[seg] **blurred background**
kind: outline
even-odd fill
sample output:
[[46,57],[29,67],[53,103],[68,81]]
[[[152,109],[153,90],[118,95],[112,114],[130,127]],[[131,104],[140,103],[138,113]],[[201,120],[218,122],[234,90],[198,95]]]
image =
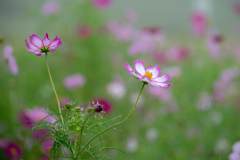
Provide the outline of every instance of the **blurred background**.
[[[105,145],[120,149],[128,154],[128,156],[120,152],[112,150],[107,151],[107,158],[117,160],[127,159],[132,160],[144,160],[148,159],[159,160],[212,160],[221,159],[240,160],[239,153],[240,128],[239,123],[240,108],[239,75],[240,49],[240,0],[152,0],[148,1],[142,0],[47,0],[40,1],[22,0],[0,0],[0,96],[0,159],[21,159],[28,160],[44,158],[48,159],[46,148],[52,145],[45,142],[38,141],[40,134],[25,125],[16,125],[21,121],[26,120],[41,119],[42,115],[40,111],[47,106],[53,106],[57,107],[55,98],[51,87],[44,58],[26,50],[25,40],[29,41],[29,36],[36,33],[42,40],[47,32],[51,41],[58,35],[62,41],[62,45],[53,53],[48,56],[51,72],[62,106],[71,101],[79,105],[98,100],[104,107],[105,113],[104,118],[109,119],[119,115],[126,116],[134,103],[141,88],[141,83],[128,73],[124,65],[127,61],[134,68],[133,62],[137,59],[141,59],[144,63],[145,67],[159,65],[162,71],[161,75],[170,74],[171,89],[154,88],[150,86],[146,86],[135,111],[128,121],[114,130],[108,132],[102,137]],[[121,121],[121,117],[115,121]]]

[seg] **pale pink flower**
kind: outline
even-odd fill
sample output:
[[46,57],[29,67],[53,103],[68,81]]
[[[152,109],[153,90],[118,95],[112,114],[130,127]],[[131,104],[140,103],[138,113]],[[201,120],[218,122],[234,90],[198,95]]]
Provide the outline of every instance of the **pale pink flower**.
[[13,49],[11,45],[7,45],[4,49],[4,58],[6,59],[10,59],[8,58],[12,57],[12,55]]
[[222,37],[218,32],[214,31],[210,31],[208,34],[207,43],[207,45],[212,57],[216,57],[219,56],[221,48]]
[[233,148],[232,146],[233,151],[229,156],[229,160],[240,160],[240,141],[237,141],[233,146]]
[[148,91],[152,96],[153,96],[160,99],[160,100],[165,101],[170,101],[172,97],[172,95],[170,91],[162,88],[150,87],[149,86]]
[[127,9],[126,13],[125,14],[126,20],[129,22],[135,22],[137,20],[138,16],[135,10],[131,9]]
[[120,78],[122,77],[115,77],[113,81],[107,85],[107,90],[109,94],[110,95],[116,99],[121,99],[126,93],[126,88],[122,79]]
[[27,49],[27,50],[36,54],[36,56],[39,56],[44,55],[48,53],[53,53],[61,44],[62,46],[62,42],[58,36],[56,36],[56,37],[52,42],[48,37],[48,33],[46,33],[46,35],[43,39],[42,41],[38,36],[34,34],[30,36],[30,42],[32,43],[29,43],[26,39],[25,42],[27,43],[25,43],[28,48]]
[[129,74],[131,74],[138,78],[139,80],[144,82],[145,83],[149,84],[152,86],[166,88],[170,88],[172,84],[171,83],[167,83],[170,78],[172,78],[167,74],[162,75],[164,76],[159,77],[161,73],[161,69],[157,65],[154,67],[151,66],[146,69],[148,70],[145,70],[144,65],[142,61],[143,60],[135,60],[134,65],[135,69],[134,71],[128,63],[125,64],[125,66]]
[[110,6],[111,5],[113,0],[91,0],[95,7],[99,9],[104,9]]
[[172,66],[174,67],[170,67],[163,70],[168,73],[169,73],[169,74],[172,78],[176,77],[177,78],[181,76],[182,72],[180,68],[175,66]]
[[168,60],[173,61],[181,61],[186,59],[189,55],[189,49],[185,47],[180,46],[179,48],[178,46],[176,47],[170,48],[170,49],[166,51],[166,56]]
[[4,58],[7,60],[10,71],[13,75],[17,75],[19,70],[18,66],[17,65],[16,61],[12,54],[13,50],[12,46],[11,45],[7,45],[4,50]]
[[19,70],[15,59],[14,57],[10,57],[8,60],[8,62],[9,68],[11,72],[13,75],[17,75]]
[[152,142],[156,142],[157,138],[158,140],[159,134],[159,130],[158,130],[154,128],[150,129],[149,128],[146,132],[146,137],[148,140]]
[[47,113],[46,112],[45,108],[43,107],[35,107],[32,109],[27,109],[25,112],[26,116],[29,117],[30,120],[33,121],[38,122],[43,119],[48,122],[54,123],[56,120],[55,118],[51,116]]
[[191,19],[191,27],[193,35],[197,37],[202,36],[205,34],[207,28],[208,18],[204,13],[200,12],[194,12],[193,14],[192,12]]
[[135,34],[135,31],[132,25],[131,24],[115,22],[116,21],[112,21],[107,24],[107,28],[108,30],[114,37],[115,38],[120,41],[131,41],[133,38]]
[[163,29],[159,27],[152,27],[150,28],[146,28],[141,31],[138,33],[136,35],[134,39],[132,44],[130,46],[128,50],[130,55],[135,55],[141,53],[147,53],[151,52],[155,50],[156,46],[157,45],[163,42],[165,35]]
[[51,1],[47,1],[43,4],[42,9],[42,14],[46,16],[49,15],[53,15],[57,13],[57,11],[58,13],[60,9],[60,5],[57,1],[49,0]]
[[235,2],[232,7],[234,12],[239,15],[240,15],[240,3],[239,2]]
[[76,74],[74,74],[65,78],[63,82],[65,87],[70,90],[81,87],[86,83],[86,78],[82,75],[78,73]]
[[154,50],[153,52],[152,50],[153,58],[160,63],[165,63],[167,60],[166,56],[164,51]]

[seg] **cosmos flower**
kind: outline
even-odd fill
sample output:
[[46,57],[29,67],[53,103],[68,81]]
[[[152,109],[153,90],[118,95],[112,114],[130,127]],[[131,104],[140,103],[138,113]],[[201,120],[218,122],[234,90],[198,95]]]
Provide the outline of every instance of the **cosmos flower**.
[[36,56],[40,56],[49,53],[47,52],[53,53],[62,43],[62,42],[58,36],[56,36],[56,37],[52,42],[48,37],[48,33],[46,33],[46,35],[43,39],[42,41],[38,36],[34,34],[30,36],[30,42],[32,43],[29,43],[26,39],[25,42],[27,43],[25,43],[28,48],[27,49],[27,50],[36,54]]
[[43,4],[42,9],[42,13],[44,16],[56,14],[60,9],[60,4],[58,2],[51,0],[49,1],[47,1]]
[[208,33],[207,44],[207,45],[212,57],[215,57],[219,56],[221,48],[221,43],[223,39],[223,37],[216,31],[211,31]]
[[170,101],[172,99],[172,95],[170,91],[165,89],[152,87],[149,87],[148,90],[149,93],[153,96],[160,99],[160,100],[165,101]]
[[82,75],[78,73],[79,74],[74,74],[65,78],[63,82],[65,87],[70,90],[83,86],[86,82],[86,78]]
[[84,39],[90,37],[92,34],[92,29],[90,27],[86,26],[79,26],[77,29],[77,36],[82,39]]
[[159,77],[161,72],[161,70],[157,65],[154,67],[151,66],[146,69],[148,70],[145,70],[143,62],[140,60],[136,60],[134,63],[135,70],[134,71],[128,63],[125,64],[125,66],[128,71],[128,73],[133,75],[139,79],[139,80],[151,85],[152,86],[166,88],[170,88],[172,84],[170,83],[165,83],[171,78],[168,74],[162,75],[164,76]]
[[112,0],[92,0],[92,2],[96,8],[100,9],[104,9],[110,6],[112,2]]
[[113,108],[112,104],[108,99],[104,98],[94,98],[96,99],[92,102],[95,104],[99,104],[103,106],[103,109],[102,109],[105,114],[108,114],[112,112]]
[[15,59],[13,55],[12,56],[13,49],[11,45],[7,45],[4,49],[4,58],[7,60],[10,72],[14,75],[17,75],[19,70],[18,66]]
[[193,35],[197,37],[203,36],[205,34],[207,27],[208,19],[206,15],[204,13],[200,12],[194,12],[191,17],[191,27]]
[[240,158],[240,141],[237,141],[233,146],[233,148],[232,146],[233,151],[229,156],[229,160],[239,160]]
[[115,77],[113,81],[107,85],[107,90],[109,94],[110,95],[114,98],[116,99],[120,99],[125,95],[126,91],[126,89],[122,79],[120,79],[122,78],[118,76],[116,77]]
[[21,158],[22,154],[22,150],[21,149],[18,145],[18,144],[12,142],[10,143],[9,143],[5,149],[5,152],[6,156],[10,159],[17,159]]
[[26,116],[32,121],[38,122],[43,119],[45,120],[43,121],[50,122],[54,123],[57,120],[53,117],[48,115],[50,114],[46,113],[46,112],[44,107],[36,107],[32,109],[27,109],[25,112]]

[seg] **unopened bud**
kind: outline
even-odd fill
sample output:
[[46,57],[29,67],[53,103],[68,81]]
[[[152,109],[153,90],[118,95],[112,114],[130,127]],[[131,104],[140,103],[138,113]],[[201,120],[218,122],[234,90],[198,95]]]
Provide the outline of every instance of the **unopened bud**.
[[80,126],[76,126],[76,130],[79,131],[81,130],[81,127]]
[[92,107],[88,107],[87,110],[88,112],[92,112],[93,110],[93,108]]
[[70,109],[73,105],[72,103],[69,103],[65,105],[66,109]]
[[75,111],[79,112],[81,109],[78,105],[77,107],[74,107]]
[[102,105],[98,104],[96,104],[95,107],[95,112],[101,112],[103,108]]

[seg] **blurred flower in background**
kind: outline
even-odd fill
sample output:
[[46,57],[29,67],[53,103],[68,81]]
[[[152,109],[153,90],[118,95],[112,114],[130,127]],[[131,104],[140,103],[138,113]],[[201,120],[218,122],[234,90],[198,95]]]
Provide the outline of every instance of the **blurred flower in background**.
[[113,81],[107,85],[107,90],[110,96],[111,96],[116,99],[120,99],[124,96],[126,92],[126,88],[124,84],[124,82],[120,76],[115,76],[113,79]]
[[46,16],[53,15],[58,13],[60,9],[60,4],[56,1],[51,0],[47,0],[43,5],[41,11],[44,16]]
[[11,142],[6,146],[5,151],[6,156],[10,159],[17,159],[21,158],[22,154],[22,151],[18,144],[13,142]]
[[63,81],[64,86],[68,89],[71,90],[82,87],[86,82],[86,78],[81,74],[80,73],[76,73],[76,74],[71,75],[65,78]]
[[99,9],[104,9],[110,6],[113,0],[91,0],[95,7]]
[[13,50],[12,46],[11,45],[7,45],[4,50],[4,58],[7,60],[10,72],[14,75],[17,75],[19,71],[19,69],[15,59],[12,54]]
[[206,16],[203,12],[198,12],[200,11],[192,13],[190,21],[191,25],[191,29],[194,36],[199,37],[203,36],[206,32],[207,28],[208,20],[207,14]]
[[238,141],[235,143],[234,144],[232,148],[233,152],[229,155],[229,160],[239,160],[240,158],[240,141]]

